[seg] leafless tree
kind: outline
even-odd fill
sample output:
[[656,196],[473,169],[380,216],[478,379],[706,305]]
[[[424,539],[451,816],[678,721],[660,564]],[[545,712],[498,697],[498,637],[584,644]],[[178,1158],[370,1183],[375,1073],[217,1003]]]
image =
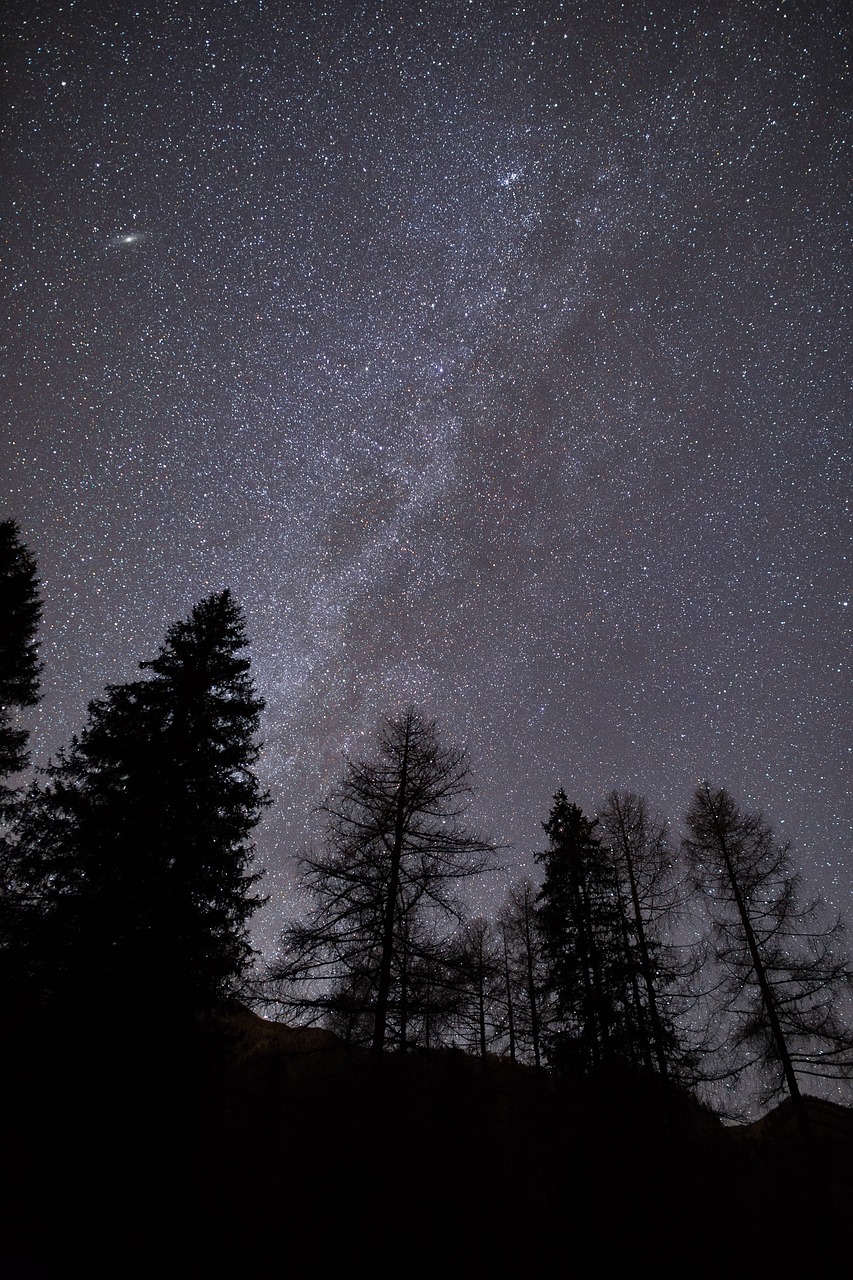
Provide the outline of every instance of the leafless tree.
[[347,1023],[354,1040],[367,1041],[377,1055],[389,1044],[406,1045],[416,1033],[430,1040],[447,993],[448,979],[442,972],[444,952],[462,913],[457,891],[460,882],[488,869],[494,846],[463,828],[460,822],[471,793],[465,750],[442,745],[436,724],[411,707],[383,723],[372,759],[346,761],[341,781],[321,807],[327,825],[322,849],[302,856],[302,885],[314,903],[308,919],[294,921],[284,932],[280,957],[271,969],[271,986],[284,1009],[315,1019]]
[[641,1054],[645,1065],[663,1076],[692,1074],[692,1057],[687,1047],[688,1027],[677,1028],[678,1014],[690,1012],[695,1004],[693,983],[698,951],[675,940],[683,898],[683,874],[679,874],[665,819],[649,813],[646,799],[633,793],[613,792],[609,794],[598,815],[600,829],[617,874],[616,886],[624,926],[628,973]]
[[540,1001],[544,975],[540,941],[537,933],[535,916],[537,890],[531,881],[527,880],[512,886],[499,914],[498,925],[501,934],[504,964],[504,981],[510,1056],[534,1061],[537,1067],[542,1063]]
[[779,842],[761,814],[743,813],[726,790],[712,790],[706,782],[697,789],[688,816],[684,846],[697,885],[705,891],[712,923],[714,950],[723,976],[727,1015],[732,1023],[731,1047],[745,1056],[736,1066],[757,1068],[766,1082],[765,1097],[768,1101],[786,1090],[801,1109],[800,1077],[853,1080],[853,1034],[843,1020],[843,1003],[853,989],[853,971],[841,947],[843,931],[841,919],[828,920],[819,899],[803,902],[801,880],[792,867],[789,844]]

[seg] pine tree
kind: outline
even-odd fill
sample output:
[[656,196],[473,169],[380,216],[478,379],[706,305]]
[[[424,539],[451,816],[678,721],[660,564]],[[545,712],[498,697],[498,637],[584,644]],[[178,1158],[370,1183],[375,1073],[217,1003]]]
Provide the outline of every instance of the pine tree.
[[172,626],[156,659],[140,664],[150,678],[107,688],[104,698],[91,703],[87,727],[46,771],[48,783],[32,795],[22,832],[19,877],[27,885],[40,922],[33,950],[43,986],[59,1003],[83,1001],[132,1012],[142,1006],[189,1010],[207,1007],[231,991],[251,958],[246,925],[256,906],[249,837],[266,801],[252,768],[259,754],[255,736],[263,703],[253,694],[242,614],[226,590],[197,604],[188,620]]
[[444,957],[461,910],[455,891],[459,881],[483,871],[493,847],[459,825],[470,791],[465,751],[441,745],[436,724],[409,707],[401,716],[383,723],[374,759],[347,762],[342,780],[321,808],[326,820],[325,846],[302,857],[303,886],[315,903],[308,920],[294,921],[283,934],[281,955],[271,972],[271,985],[280,1004],[290,1012],[321,1019],[339,1028],[346,1025],[354,1041],[369,1044],[377,1055],[389,1044],[429,1043],[449,1011]]
[[9,820],[14,809],[16,793],[5,781],[25,769],[29,761],[27,749],[28,732],[14,723],[14,715],[17,709],[35,706],[39,695],[39,668],[36,636],[41,614],[41,605],[34,558],[21,541],[17,524],[12,520],[0,522],[0,820]]
[[12,521],[0,522],[0,994],[8,1011],[14,1003],[26,1004],[29,998],[24,960],[31,920],[26,896],[17,876],[18,853],[15,821],[19,814],[21,791],[11,780],[29,765],[28,730],[16,723],[16,711],[37,704],[39,693],[39,671],[37,637],[41,608],[35,561],[21,540],[17,525]]
[[636,1063],[638,1035],[630,987],[630,957],[626,940],[626,920],[613,865],[595,831],[596,824],[560,790],[556,795],[549,819],[543,826],[549,838],[549,849],[536,857],[546,869],[538,902],[537,919],[547,966],[547,986],[550,998],[549,1025],[545,1039],[551,1061],[561,1070],[571,1073],[597,1070],[618,1062]]

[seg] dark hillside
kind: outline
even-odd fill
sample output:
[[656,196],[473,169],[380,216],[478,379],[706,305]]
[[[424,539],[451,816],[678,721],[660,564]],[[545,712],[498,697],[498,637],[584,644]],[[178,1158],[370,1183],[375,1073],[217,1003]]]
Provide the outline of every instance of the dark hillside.
[[[495,1275],[562,1257],[567,1265],[592,1255],[612,1265],[641,1263],[662,1272],[694,1263],[791,1267],[815,1262],[828,1252],[832,1216],[807,1184],[805,1155],[783,1109],[748,1129],[731,1130],[689,1098],[663,1092],[657,1082],[624,1077],[559,1084],[542,1072],[450,1051],[388,1055],[379,1067],[326,1032],[288,1029],[236,1008],[188,1036],[99,1035],[89,1027],[31,1030],[6,1065],[6,1274],[59,1278],[85,1269],[87,1275],[286,1274],[294,1269],[364,1266],[381,1275],[411,1268],[446,1273],[486,1264]],[[830,1107],[816,1133],[820,1154],[830,1156],[836,1199],[852,1192],[850,1111]]]

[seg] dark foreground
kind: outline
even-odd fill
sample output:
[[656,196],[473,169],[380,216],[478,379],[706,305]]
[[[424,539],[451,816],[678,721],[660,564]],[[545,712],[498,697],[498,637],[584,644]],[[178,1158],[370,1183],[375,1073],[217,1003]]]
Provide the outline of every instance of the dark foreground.
[[786,1108],[747,1130],[729,1129],[691,1100],[663,1092],[654,1081],[614,1078],[557,1085],[542,1072],[446,1052],[389,1056],[378,1067],[321,1032],[295,1032],[236,1011],[201,1030],[30,1025],[16,1028],[4,1065],[1,1276],[54,1280],[70,1276],[270,1276],[367,1268],[371,1275],[454,1274],[485,1266],[493,1276],[554,1266],[581,1274],[625,1265],[662,1275],[724,1267],[738,1275],[759,1267],[787,1276],[849,1250],[853,1178],[853,1112],[813,1103],[814,1141],[807,1147]]

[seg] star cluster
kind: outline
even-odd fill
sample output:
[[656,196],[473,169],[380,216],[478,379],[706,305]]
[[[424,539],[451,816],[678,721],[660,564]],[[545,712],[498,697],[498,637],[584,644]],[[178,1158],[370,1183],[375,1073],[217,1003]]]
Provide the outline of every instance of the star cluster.
[[677,823],[700,776],[727,787],[789,834],[809,881],[843,911],[851,908],[849,675],[850,189],[850,29],[837,4],[383,4],[73,4],[36,9],[20,0],[6,12],[9,100],[4,136],[5,338],[3,490],[40,567],[46,601],[44,699],[36,717],[35,754],[42,762],[82,724],[86,702],[108,682],[128,679],[195,600],[226,583],[246,608],[257,684],[266,701],[264,773],[275,803],[257,838],[271,901],[258,928],[261,945],[272,946],[291,885],[290,868],[345,751],[365,751],[379,718],[412,701],[437,718],[448,741],[468,743],[477,790],[472,819],[509,850],[503,879],[482,889],[489,900],[529,866],[557,786],[591,810],[610,787],[639,789]]

